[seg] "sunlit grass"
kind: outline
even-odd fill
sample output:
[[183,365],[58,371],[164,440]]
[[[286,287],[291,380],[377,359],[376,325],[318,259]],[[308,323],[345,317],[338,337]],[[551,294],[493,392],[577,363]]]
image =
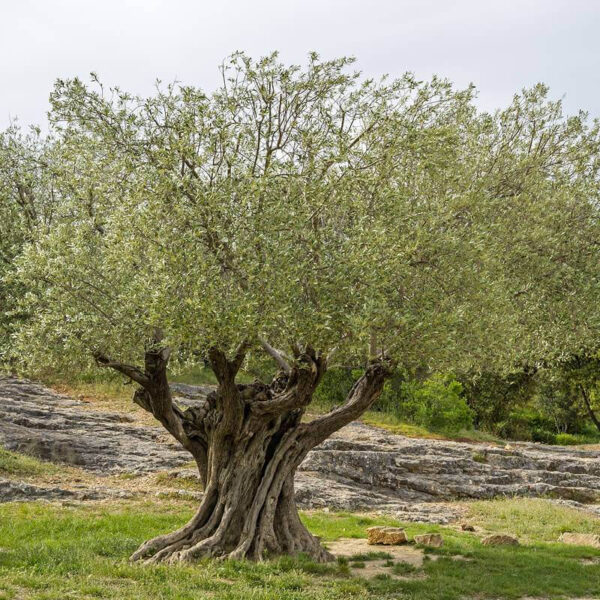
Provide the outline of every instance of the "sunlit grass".
[[[185,600],[212,598],[226,600],[320,600],[408,598],[415,600],[458,600],[463,598],[592,597],[600,587],[600,550],[546,543],[541,540],[554,539],[558,526],[586,532],[598,525],[564,507],[551,507],[508,500],[503,503],[472,503],[472,519],[492,530],[497,527],[522,536],[527,535],[530,541],[517,548],[483,547],[476,535],[445,527],[419,524],[405,524],[409,538],[424,531],[439,532],[444,536],[444,547],[429,550],[427,555],[438,560],[425,560],[422,569],[405,568],[401,562],[389,566],[390,575],[367,579],[350,575],[346,564],[317,565],[305,559],[281,558],[262,563],[206,561],[190,566],[143,566],[128,563],[127,558],[140,542],[154,535],[174,529],[184,523],[192,514],[192,505],[164,502],[93,504],[67,508],[48,504],[7,504],[0,506],[0,598],[15,600],[88,600],[94,598]],[[393,519],[334,513],[310,512],[302,516],[309,529],[326,540],[352,536],[365,536],[366,527],[375,524],[401,524]]]
[[43,461],[18,453],[8,451],[0,447],[0,476],[19,477],[26,477],[49,474],[54,474],[61,469],[52,463]]
[[566,506],[556,504],[540,498],[514,498],[469,502],[470,521],[474,524],[495,532],[509,532],[521,538],[526,538],[537,541],[556,542],[561,533],[568,532],[590,533],[600,534],[600,517],[595,517],[586,512]]

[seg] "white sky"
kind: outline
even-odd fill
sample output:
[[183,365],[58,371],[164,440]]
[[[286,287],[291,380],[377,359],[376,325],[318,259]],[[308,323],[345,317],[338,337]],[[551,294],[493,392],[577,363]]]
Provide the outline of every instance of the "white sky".
[[309,50],[317,50],[325,59],[349,54],[357,57],[359,67],[366,75],[399,75],[408,69],[423,79],[436,72],[463,87],[473,81],[479,89],[479,105],[488,110],[508,103],[515,91],[542,80],[551,86],[553,97],[563,97],[568,113],[581,108],[600,118],[600,0],[220,0],[0,0],[0,129],[16,117],[24,124],[44,122],[48,98],[54,79],[77,76],[86,79],[90,71],[96,71],[103,82],[146,95],[152,92],[155,80],[178,81],[211,90],[218,81],[217,65],[231,52],[242,49],[256,58],[277,49],[286,62],[303,62]]

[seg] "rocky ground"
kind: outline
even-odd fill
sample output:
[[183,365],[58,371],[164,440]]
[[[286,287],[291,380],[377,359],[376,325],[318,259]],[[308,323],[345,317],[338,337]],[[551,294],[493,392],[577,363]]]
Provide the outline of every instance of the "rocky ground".
[[[297,501],[302,508],[327,508],[332,510],[375,511],[396,515],[399,519],[445,523],[461,517],[461,506],[456,500],[489,498],[500,495],[521,496],[546,495],[576,506],[585,503],[587,510],[600,513],[600,451],[522,443],[506,445],[459,443],[447,441],[406,438],[358,422],[346,427],[310,453],[299,469],[296,480]],[[70,466],[69,477],[52,477],[43,482],[13,478],[0,479],[0,501],[35,499],[60,499],[91,500],[156,492],[156,486],[144,485],[159,472],[169,480],[169,492],[194,497],[201,495],[188,455],[158,427],[142,426],[133,415],[94,410],[84,402],[54,392],[36,383],[8,376],[0,376],[0,444],[7,449]],[[208,388],[178,384],[173,387],[180,403],[189,405],[208,392]]]

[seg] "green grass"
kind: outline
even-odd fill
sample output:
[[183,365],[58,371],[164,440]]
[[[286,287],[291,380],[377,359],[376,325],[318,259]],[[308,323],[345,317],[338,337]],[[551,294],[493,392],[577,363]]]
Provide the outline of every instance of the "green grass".
[[395,526],[399,522],[390,517],[373,517],[342,512],[338,513],[322,512],[308,512],[303,515],[303,520],[306,526],[314,533],[320,536],[323,541],[331,541],[340,537],[349,538],[362,538],[366,537],[366,528],[376,525],[384,525]]
[[362,416],[360,420],[367,424],[384,429],[392,433],[402,435],[409,437],[435,439],[463,441],[500,443],[505,444],[507,442],[491,434],[477,430],[462,430],[457,432],[433,431],[421,426],[408,423],[401,421],[393,414],[377,411],[368,411]]
[[471,502],[469,506],[471,515],[469,520],[472,524],[479,525],[490,531],[511,533],[520,538],[525,538],[539,541],[554,542],[563,532],[572,532],[600,534],[600,518],[595,518],[586,513],[579,510],[555,504],[542,499],[528,498],[517,498]]
[[376,552],[361,553],[353,555],[348,560],[355,561],[369,561],[385,559],[391,559],[392,557],[388,552],[378,551],[374,551]]
[[[427,531],[440,531],[444,537],[444,548],[428,549],[428,555],[438,559],[425,561],[422,569],[414,570],[398,564],[390,568],[390,575],[367,579],[349,575],[346,564],[316,565],[307,560],[286,558],[261,563],[205,561],[193,566],[141,566],[128,563],[127,558],[140,542],[152,536],[178,527],[192,515],[192,506],[156,502],[143,504],[90,505],[71,507],[43,504],[7,504],[0,506],[0,600],[77,600],[106,599],[139,600],[153,598],[164,600],[220,599],[225,600],[305,600],[380,599],[445,600],[538,597],[551,598],[594,596],[600,589],[600,565],[589,559],[600,559],[600,550],[537,541],[517,548],[484,547],[474,535],[439,526],[405,524],[409,537]],[[513,516],[519,533],[527,525],[526,510],[531,510],[529,534],[536,539],[555,539],[556,525],[547,519],[556,519],[563,526],[587,531],[591,525],[560,506],[548,513],[541,506],[506,501],[499,503],[473,503],[473,518],[478,518],[491,529],[495,526],[504,528]],[[369,524],[401,524],[389,519],[374,519],[348,514],[308,513],[302,517],[314,533],[326,539],[363,533]],[[453,560],[456,555],[470,560]]]
[[25,455],[8,451],[0,447],[0,476],[7,476],[12,477],[16,476],[23,477],[27,477],[46,474],[50,475],[60,471],[59,467],[49,462],[45,462]]

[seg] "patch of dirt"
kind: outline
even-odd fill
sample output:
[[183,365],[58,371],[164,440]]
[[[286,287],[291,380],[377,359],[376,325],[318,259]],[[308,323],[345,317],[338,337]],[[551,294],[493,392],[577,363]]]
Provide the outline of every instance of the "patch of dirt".
[[587,565],[596,565],[600,564],[600,557],[596,557],[592,558],[584,558],[579,560],[580,564]]
[[383,552],[387,553],[391,556],[391,560],[403,562],[407,563],[417,568],[422,566],[424,558],[423,550],[408,544],[394,546],[368,545],[366,539],[348,538],[340,538],[337,540],[326,543],[327,549],[337,557],[339,556],[349,558],[356,555]]
[[346,538],[338,538],[340,539],[323,544],[337,557],[349,558],[372,553],[384,552],[390,555],[390,559],[356,560],[365,566],[360,568],[352,567],[352,560],[350,564],[350,570],[353,576],[369,578],[379,575],[388,575],[393,578],[406,579],[411,579],[423,577],[423,573],[417,573],[406,576],[398,576],[393,573],[393,567],[387,565],[388,561],[395,563],[405,563],[417,569],[422,567],[424,559],[423,550],[408,544],[393,546],[368,545],[366,539]]

